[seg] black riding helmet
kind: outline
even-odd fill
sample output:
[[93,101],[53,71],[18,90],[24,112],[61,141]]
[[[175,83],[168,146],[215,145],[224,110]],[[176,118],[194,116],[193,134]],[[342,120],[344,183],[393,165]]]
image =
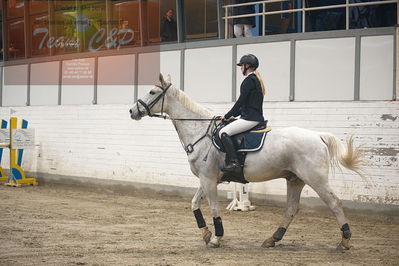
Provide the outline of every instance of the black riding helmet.
[[256,69],[259,65],[259,62],[256,56],[252,54],[249,54],[242,56],[239,62],[238,64],[237,62],[237,66],[241,66],[242,65],[247,64]]

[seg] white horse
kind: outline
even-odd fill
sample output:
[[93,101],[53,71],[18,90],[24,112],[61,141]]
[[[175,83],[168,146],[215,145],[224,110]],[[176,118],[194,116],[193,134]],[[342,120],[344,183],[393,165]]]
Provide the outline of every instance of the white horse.
[[[340,164],[349,169],[361,175],[359,170],[361,151],[353,147],[351,138],[344,147],[339,139],[329,133],[322,133],[295,127],[275,129],[268,133],[264,146],[259,152],[248,153],[244,168],[244,176],[248,182],[260,182],[284,177],[287,181],[287,208],[283,219],[279,227],[273,235],[264,241],[263,247],[275,247],[275,242],[280,241],[298,210],[301,192],[305,184],[313,188],[334,214],[342,234],[342,239],[338,247],[349,249],[351,246],[350,242],[351,232],[340,201],[328,184],[329,168]],[[217,197],[217,186],[221,181],[222,174],[221,169],[224,163],[225,154],[214,148],[209,133],[213,125],[213,116],[209,111],[193,101],[182,91],[170,85],[170,77],[165,81],[162,75],[160,75],[159,84],[152,89],[130,109],[131,118],[137,120],[147,115],[165,117],[164,113],[168,115],[175,127],[183,147],[187,154],[191,170],[200,180],[200,185],[192,200],[192,207],[198,226],[202,231],[202,237],[206,244],[212,247],[219,247],[224,232]],[[215,233],[214,238],[206,225],[200,209],[200,202],[205,196],[208,200],[214,221]]]

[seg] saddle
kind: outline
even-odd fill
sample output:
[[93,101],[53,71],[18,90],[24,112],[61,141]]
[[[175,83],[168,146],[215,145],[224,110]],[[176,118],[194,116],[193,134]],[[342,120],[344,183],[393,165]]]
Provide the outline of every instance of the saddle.
[[[244,184],[249,182],[245,180],[243,172],[246,156],[248,152],[254,152],[258,151],[262,148],[268,132],[271,131],[271,127],[267,127],[267,120],[260,123],[256,126],[249,130],[231,137],[233,141],[236,148],[237,152],[238,159],[241,166],[242,170],[240,174],[236,176],[230,173],[225,173],[222,177],[222,181],[243,183]],[[230,120],[221,122],[215,129],[212,135],[212,141],[214,146],[220,151],[225,152],[223,145],[219,137],[219,133],[222,128],[235,120]],[[227,163],[229,160],[227,153],[225,160]]]

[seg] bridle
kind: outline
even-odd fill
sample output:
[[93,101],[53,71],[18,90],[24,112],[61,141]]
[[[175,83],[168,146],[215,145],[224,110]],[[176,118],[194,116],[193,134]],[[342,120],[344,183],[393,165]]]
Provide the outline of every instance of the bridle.
[[[164,105],[165,95],[167,91],[171,86],[173,84],[169,83],[166,87],[164,87],[156,85],[156,87],[160,88],[162,91],[163,92],[159,95],[148,104],[148,105],[140,99],[138,99],[136,105],[138,113],[141,119],[144,115],[144,112],[140,111],[139,104],[140,103],[145,109],[150,117],[157,117],[166,119],[168,117],[167,116],[163,114]],[[151,113],[151,109],[162,97],[161,115]]]
[[[165,95],[167,91],[171,86],[173,84],[169,83],[166,87],[155,85],[157,87],[161,89],[162,93],[159,95],[148,104],[140,99],[137,100],[136,106],[140,119],[146,114],[144,112],[140,111],[139,104],[143,106],[150,117],[154,117],[172,120],[173,121],[210,121],[207,129],[205,134],[203,135],[192,144],[185,145],[180,139],[182,145],[187,154],[194,152],[194,146],[199,142],[206,137],[213,137],[208,133],[211,131],[212,121],[216,128],[216,120],[222,120],[218,117],[208,118],[171,118],[164,114],[164,105]],[[151,113],[151,108],[162,98],[161,114],[155,114]],[[203,159],[206,160],[207,156]],[[129,111],[132,113],[132,110]],[[208,152],[209,154],[209,149]]]

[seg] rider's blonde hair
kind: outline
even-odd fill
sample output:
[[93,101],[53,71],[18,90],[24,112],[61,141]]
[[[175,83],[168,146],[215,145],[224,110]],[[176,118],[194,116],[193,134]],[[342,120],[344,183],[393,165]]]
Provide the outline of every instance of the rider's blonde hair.
[[264,84],[263,80],[261,76],[257,70],[254,71],[256,72],[254,72],[260,83],[262,89],[262,93],[264,97],[265,96],[266,90],[266,88]]

